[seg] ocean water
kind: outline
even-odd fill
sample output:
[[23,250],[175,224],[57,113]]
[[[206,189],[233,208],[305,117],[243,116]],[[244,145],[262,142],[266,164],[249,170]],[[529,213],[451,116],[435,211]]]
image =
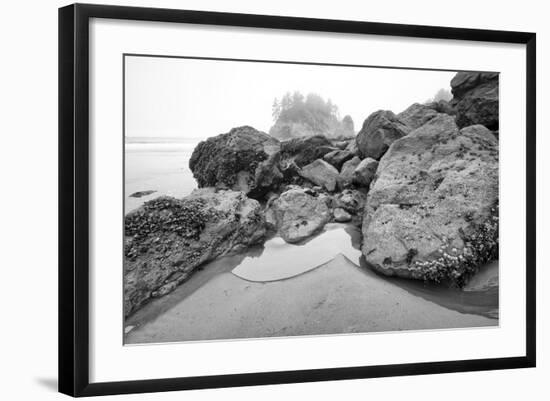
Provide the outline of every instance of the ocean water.
[[[179,198],[187,195],[198,187],[189,167],[189,160],[196,145],[200,142],[201,138],[163,138],[142,137],[138,138],[125,138],[125,214],[137,208],[147,201],[162,195],[173,196]],[[139,191],[156,191],[152,194],[139,198],[129,196]]]

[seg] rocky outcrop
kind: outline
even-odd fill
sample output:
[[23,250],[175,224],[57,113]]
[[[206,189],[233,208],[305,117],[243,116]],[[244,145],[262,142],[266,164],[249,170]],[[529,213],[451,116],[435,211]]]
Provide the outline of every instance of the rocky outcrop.
[[324,195],[311,190],[295,187],[284,192],[276,199],[271,204],[267,212],[269,219],[282,238],[289,243],[295,243],[303,240],[320,231],[331,218],[331,211],[328,205],[329,199]]
[[492,130],[499,130],[499,73],[471,72],[458,72],[451,82],[453,97],[451,102],[456,108],[457,113],[456,120],[458,127],[464,127],[476,124],[481,124]]
[[452,116],[439,114],[424,125],[403,138],[394,141],[380,162],[377,171],[377,179],[371,184],[365,208],[362,230],[363,236],[362,251],[368,263],[379,272],[403,277],[436,281],[449,280],[461,286],[479,265],[497,257],[498,253],[498,144],[494,135],[484,126],[476,125],[459,130]]
[[339,174],[335,167],[323,160],[318,159],[313,162],[303,167],[299,172],[299,175],[315,184],[316,184],[325,188],[332,193],[336,189],[337,181]]
[[324,160],[333,166],[338,170],[340,170],[344,162],[353,158],[354,154],[345,150],[336,150],[328,153],[323,156],[323,160]]
[[398,119],[396,115],[390,111],[379,110],[371,114],[365,121],[361,130],[357,135],[356,139],[357,145],[361,158],[369,157],[378,160],[382,157],[392,143],[396,140],[408,134],[412,129]]
[[337,183],[340,190],[351,187],[353,183],[354,174],[355,170],[362,160],[356,156],[344,163],[339,174]]
[[278,151],[280,147],[279,141],[264,133],[248,126],[234,128],[227,133],[213,137],[199,143],[194,150],[189,162],[189,166],[200,188],[205,187],[214,187],[224,189],[230,189],[244,192],[252,197],[259,198],[278,185],[282,178],[282,174],[278,168]]
[[257,201],[246,197],[244,193],[226,190],[217,191],[212,188],[196,190],[189,196],[181,200],[169,197],[160,197],[145,203],[142,207],[125,216],[124,279],[124,304],[125,316],[129,315],[145,303],[151,298],[164,295],[186,280],[197,267],[206,262],[220,256],[263,241],[266,233],[264,218]]
[[366,158],[361,161],[357,166],[353,172],[353,183],[358,186],[368,189],[372,180],[373,180],[376,174],[377,169],[379,162],[371,158]]
[[411,128],[414,129],[418,128],[436,116],[438,112],[428,106],[417,103],[414,103],[405,110],[397,115],[398,119]]

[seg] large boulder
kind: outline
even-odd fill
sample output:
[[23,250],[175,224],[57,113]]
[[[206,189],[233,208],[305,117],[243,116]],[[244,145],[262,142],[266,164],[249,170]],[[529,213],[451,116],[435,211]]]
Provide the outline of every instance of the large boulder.
[[309,190],[296,187],[284,192],[276,199],[271,204],[267,213],[270,215],[270,219],[281,237],[288,243],[295,243],[303,240],[320,231],[331,218],[331,212],[328,206],[329,199],[325,195]]
[[360,132],[357,135],[356,139],[357,145],[361,158],[370,157],[374,159],[379,160],[394,141],[408,134],[412,129],[398,119],[396,115],[390,111],[380,110],[371,114],[365,121]]
[[362,251],[368,263],[375,269],[385,274],[418,279],[439,281],[448,280],[462,285],[481,264],[498,257],[498,144],[494,135],[484,126],[476,125],[459,130],[452,116],[440,114],[418,129],[393,143],[380,162],[377,171],[377,179],[371,185],[365,208],[362,230],[363,234]]
[[397,115],[398,119],[408,126],[413,129],[419,128],[438,114],[434,109],[427,106],[418,103],[414,103],[405,110]]
[[336,189],[337,181],[339,174],[338,170],[333,166],[325,161],[320,159],[318,159],[303,167],[299,172],[302,177],[316,184],[325,188],[332,193]]
[[131,314],[151,298],[161,296],[171,291],[186,279],[200,265],[217,257],[263,241],[266,233],[264,218],[258,201],[246,197],[244,193],[225,190],[216,191],[212,188],[196,190],[190,195],[182,199],[162,197],[151,200],[125,217],[124,278],[124,304],[125,316]]
[[323,156],[323,160],[334,166],[338,170],[340,170],[344,162],[352,158],[353,158],[354,154],[348,151],[344,150],[335,150],[328,153]]
[[455,75],[451,82],[453,97],[451,103],[455,105],[457,113],[456,122],[459,127],[464,127],[476,124],[481,124],[492,130],[499,130],[499,73],[470,72],[460,72]]
[[379,162],[371,158],[366,158],[361,161],[357,166],[353,172],[353,183],[358,186],[366,188],[368,190],[370,184],[375,177]]
[[189,166],[200,188],[205,187],[214,187],[222,189],[230,189],[244,192],[250,196],[260,198],[279,184],[282,179],[282,174],[278,168],[278,151],[280,147],[279,141],[265,133],[248,126],[244,126],[231,129],[228,133],[217,135],[199,143],[194,150],[189,162]]
[[345,162],[342,167],[340,173],[338,177],[337,183],[340,190],[351,187],[353,184],[354,173],[357,166],[361,163],[361,159],[356,156],[351,159]]

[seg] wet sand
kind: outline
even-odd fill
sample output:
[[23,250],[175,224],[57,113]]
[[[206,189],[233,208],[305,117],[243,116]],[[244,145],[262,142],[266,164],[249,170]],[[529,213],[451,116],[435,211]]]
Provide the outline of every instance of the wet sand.
[[499,320],[476,314],[460,312],[441,305],[397,285],[391,281],[353,263],[341,253],[317,268],[278,281],[260,282],[246,281],[230,271],[242,262],[245,256],[223,258],[197,274],[171,294],[148,304],[125,322],[126,329],[125,340],[126,344],[286,336],[451,328],[497,326]]

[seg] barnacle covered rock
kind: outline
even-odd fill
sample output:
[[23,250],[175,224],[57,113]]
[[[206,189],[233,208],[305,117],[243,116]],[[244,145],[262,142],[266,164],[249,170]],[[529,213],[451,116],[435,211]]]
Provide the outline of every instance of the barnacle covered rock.
[[461,284],[483,263],[498,258],[498,141],[491,131],[479,124],[460,129],[456,126],[453,116],[439,114],[425,124],[408,135],[394,142],[379,163],[376,180],[371,184],[366,203],[362,227],[363,237],[362,250],[367,262],[378,271],[388,275],[437,281],[448,280]]
[[124,302],[125,316],[129,315],[153,297],[157,297],[167,294],[187,279],[190,274],[200,265],[217,257],[263,241],[266,233],[265,220],[260,210],[259,202],[248,198],[241,192],[209,188],[196,190],[186,198],[159,197],[148,202],[125,217],[124,282]]

